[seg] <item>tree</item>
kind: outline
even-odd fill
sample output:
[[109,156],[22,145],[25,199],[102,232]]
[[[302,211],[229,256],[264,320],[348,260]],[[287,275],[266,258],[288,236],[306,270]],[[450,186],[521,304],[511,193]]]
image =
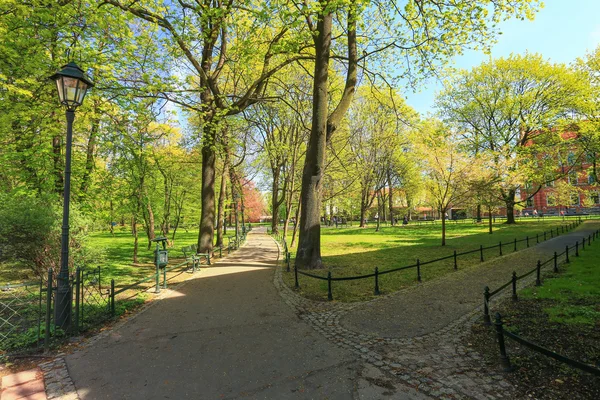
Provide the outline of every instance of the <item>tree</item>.
[[460,152],[460,142],[450,134],[449,129],[438,121],[429,120],[425,122],[419,130],[419,143],[417,147],[420,156],[423,161],[425,172],[425,186],[431,202],[440,213],[442,222],[442,247],[446,244],[446,224],[447,213],[453,204],[457,204],[467,200],[472,194],[472,183],[477,176],[476,171],[482,166],[482,159],[474,159],[465,153]]
[[[365,2],[354,0],[328,0],[312,2],[302,9],[308,27],[312,34],[315,50],[312,121],[311,130],[303,172],[302,185],[302,210],[300,220],[300,238],[295,262],[298,268],[320,268],[322,264],[320,252],[320,225],[321,195],[327,143],[331,138],[349,107],[356,89],[359,65],[364,64],[363,72],[373,79],[387,80],[385,71],[371,70],[371,66],[388,65],[390,69],[399,68],[397,63],[376,62],[384,59],[403,60],[399,75],[413,82],[436,73],[440,64],[469,47],[487,49],[497,32],[494,24],[511,16],[532,18],[539,1],[489,0],[449,2],[425,1],[407,1],[403,8],[379,1]],[[346,64],[346,82],[339,100],[330,114],[329,109],[329,73],[333,50],[333,59],[343,60]],[[334,29],[334,16],[345,25]],[[333,36],[339,37],[344,43],[336,47]],[[359,51],[357,37],[365,38],[360,44],[364,47]],[[335,31],[343,32],[340,36],[334,35]],[[345,48],[345,56],[338,51]]]
[[444,118],[462,132],[467,146],[472,154],[484,152],[490,156],[498,170],[504,174],[500,188],[500,195],[506,205],[507,223],[514,223],[514,206],[522,200],[515,199],[515,194],[527,182],[536,182],[538,187],[531,196],[547,182],[555,180],[558,176],[555,159],[564,142],[561,136],[565,120],[572,112],[580,107],[583,88],[577,76],[564,65],[551,63],[543,59],[541,55],[525,54],[485,62],[469,71],[462,71],[448,85],[437,101],[437,106]]

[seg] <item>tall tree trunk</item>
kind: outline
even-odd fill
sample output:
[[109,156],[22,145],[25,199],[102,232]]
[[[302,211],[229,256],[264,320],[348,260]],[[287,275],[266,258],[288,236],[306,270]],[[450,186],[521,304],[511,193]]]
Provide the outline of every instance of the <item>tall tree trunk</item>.
[[359,227],[365,227],[366,206],[366,204],[365,203],[363,199],[363,201],[361,201],[360,218],[360,222]]
[[489,234],[492,234],[493,232],[492,226],[493,228],[492,219],[492,211],[491,207],[488,207],[488,214],[489,230]]
[[481,208],[481,204],[478,204],[477,207],[477,221],[478,223],[482,222]]
[[301,208],[301,201],[299,201],[297,207],[295,215],[295,221],[290,247],[294,247],[296,242],[297,235],[299,227],[299,219]]
[[135,215],[132,218],[132,234],[134,237],[133,261],[133,263],[138,263],[138,248],[139,244],[138,240],[137,221],[137,219]]
[[63,173],[62,159],[61,152],[62,145],[61,144],[61,136],[57,135],[52,138],[53,163],[54,179],[54,183],[55,191],[58,196],[63,196],[63,190],[64,186]]
[[389,217],[391,222],[391,226],[394,226],[395,224],[393,209],[393,191],[392,184],[391,173],[388,169],[387,176],[387,181],[389,189],[388,201],[389,207]]
[[227,177],[228,153],[226,153],[225,158],[223,165],[223,169],[221,175],[221,182],[218,203],[217,231],[216,246],[223,246],[223,238],[225,231],[224,224],[224,213],[225,201],[227,182]]
[[174,227],[172,234],[171,242],[174,243],[177,230],[180,224],[183,207],[186,192],[184,189],[181,194],[181,198],[177,202],[177,196],[175,199],[175,207],[176,211]]
[[202,148],[202,169],[201,212],[200,227],[198,241],[198,252],[205,253],[212,253],[214,236],[215,218],[215,173],[216,153],[214,147],[214,132],[211,126],[208,125],[204,127],[205,142]]
[[113,237],[114,235],[114,228],[113,224],[114,220],[114,211],[113,200],[111,199],[109,203],[110,207],[110,215],[109,213],[110,219],[110,232]]
[[93,171],[97,137],[98,136],[99,126],[100,122],[98,118],[94,118],[91,122],[90,134],[87,145],[86,152],[86,158],[85,167],[82,179],[78,196],[79,200],[82,201],[85,197],[87,192],[90,185],[91,177]]
[[515,195],[515,191],[514,189],[510,189],[504,199],[505,200],[507,217],[506,224],[514,224],[516,223],[514,215]]
[[320,249],[320,218],[322,181],[325,164],[327,133],[328,105],[328,80],[329,64],[332,29],[332,15],[330,10],[317,22],[318,35],[315,40],[315,60],[311,135],[308,144],[302,178],[301,207],[299,242],[295,262],[296,268],[322,268],[322,263]]
[[442,229],[442,241],[441,245],[444,246],[446,245],[446,210],[444,209],[443,211],[442,209],[440,215],[441,213]]
[[146,202],[146,210],[145,217],[146,229],[148,241],[148,250],[151,250],[152,241],[156,237],[155,232],[155,225],[154,214],[149,200],[147,197]]
[[381,196],[379,190],[376,196],[377,196],[377,205],[378,215],[376,228],[376,232],[379,232],[380,228],[381,214],[382,209],[381,205]]
[[272,184],[272,214],[271,229],[273,233],[278,233],[279,208],[279,204],[280,206],[278,195],[280,174],[281,170],[279,166],[272,168],[273,181]]

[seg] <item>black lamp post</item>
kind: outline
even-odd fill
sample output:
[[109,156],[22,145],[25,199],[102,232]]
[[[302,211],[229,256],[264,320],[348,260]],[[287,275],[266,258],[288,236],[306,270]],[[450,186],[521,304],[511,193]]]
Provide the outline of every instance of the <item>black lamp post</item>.
[[66,107],[67,128],[65,165],[62,232],[61,241],[61,259],[55,303],[55,325],[65,330],[69,328],[71,320],[71,312],[72,294],[69,282],[69,214],[70,192],[71,160],[72,134],[72,127],[75,115],[75,109],[81,105],[88,89],[93,87],[93,83],[75,63],[72,62],[64,66],[62,70],[51,76],[50,79],[56,82],[60,103]]

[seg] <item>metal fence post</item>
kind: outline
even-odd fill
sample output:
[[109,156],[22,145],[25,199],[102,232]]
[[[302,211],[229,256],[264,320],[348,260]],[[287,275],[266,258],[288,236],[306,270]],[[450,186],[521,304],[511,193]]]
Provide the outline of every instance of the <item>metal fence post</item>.
[[484,324],[489,326],[490,324],[491,326],[491,321],[489,313],[489,304],[490,294],[489,287],[485,285],[484,292]]
[[420,264],[420,261],[421,260],[417,259],[417,276],[418,282],[421,282]]
[[544,241],[548,240],[547,239],[546,231],[544,231]]
[[504,371],[508,372],[512,371],[512,367],[510,363],[509,357],[508,357],[506,352],[504,339],[502,319],[500,314],[496,312],[495,317],[495,324],[497,335],[498,345],[499,343],[500,357],[501,365]]
[[502,243],[500,240],[499,245],[499,254],[500,256],[504,255],[502,253]]
[[518,300],[517,294],[516,292],[517,280],[517,276],[516,271],[513,271],[512,278],[512,300],[514,301]]
[[536,281],[535,285],[537,286],[541,286],[541,262],[539,259],[537,263],[536,274]]
[[515,237],[514,242],[514,250],[516,253],[517,249],[517,240]]
[[582,250],[585,250],[585,236],[582,241]]
[[298,289],[299,288],[298,277],[297,267],[295,264],[294,268],[295,278],[295,289]]
[[556,274],[558,271],[557,254],[557,253],[555,250],[554,255],[554,270],[553,270]]
[[378,267],[375,267],[375,285],[374,294],[376,295],[380,295],[379,283],[379,279],[378,274],[379,276]]
[[563,234],[565,230],[564,229],[564,225],[561,225],[562,231]]
[[46,352],[49,350],[50,338],[50,330],[51,322],[50,320],[51,316],[52,304],[53,276],[53,272],[52,268],[49,268],[48,273],[47,289],[46,298],[46,311],[44,344],[44,348]]
[[111,314],[113,316],[115,316],[115,284],[114,279],[111,279],[111,294],[110,298]]
[[76,335],[78,333],[79,327],[80,302],[80,297],[81,275],[81,271],[80,267],[77,267],[75,273],[75,284],[76,288],[75,293],[75,308],[74,325],[73,329]]
[[286,255],[287,261],[286,259],[287,267],[287,272],[290,272],[290,265],[291,255],[288,251]]
[[526,236],[526,247],[529,248],[529,238],[530,237]]
[[575,251],[575,256],[578,257],[579,255],[579,244],[577,240],[575,246],[576,253]]
[[484,261],[483,252],[483,245],[480,245],[480,262],[483,262]]
[[328,299],[329,301],[333,300],[332,292],[331,281],[331,273],[329,270],[327,278],[328,282]]
[[551,227],[550,233],[552,239],[554,235],[553,234],[553,229]]
[[536,234],[536,243],[539,244],[539,234]]
[[565,252],[566,256],[566,263],[567,263],[571,262],[569,260],[569,247],[567,244]]
[[457,253],[455,249],[454,252],[454,269],[457,270]]

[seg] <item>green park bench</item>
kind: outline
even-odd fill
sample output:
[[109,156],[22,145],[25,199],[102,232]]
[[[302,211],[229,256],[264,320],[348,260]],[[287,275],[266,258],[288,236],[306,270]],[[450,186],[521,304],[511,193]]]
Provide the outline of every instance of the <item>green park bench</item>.
[[207,265],[211,265],[210,254],[208,253],[198,253],[196,244],[184,247],[181,249],[183,253],[185,258],[192,262],[194,271],[197,266],[199,267],[201,263],[202,258],[206,259]]

